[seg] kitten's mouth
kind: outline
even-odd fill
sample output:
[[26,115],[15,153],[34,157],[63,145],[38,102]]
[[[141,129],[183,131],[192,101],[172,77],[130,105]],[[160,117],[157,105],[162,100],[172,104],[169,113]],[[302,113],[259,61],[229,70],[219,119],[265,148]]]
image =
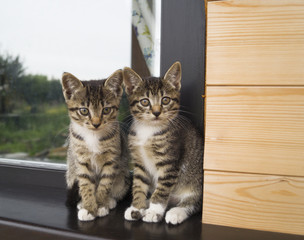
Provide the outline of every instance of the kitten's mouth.
[[160,121],[162,119],[159,117],[155,117],[151,120],[154,121]]

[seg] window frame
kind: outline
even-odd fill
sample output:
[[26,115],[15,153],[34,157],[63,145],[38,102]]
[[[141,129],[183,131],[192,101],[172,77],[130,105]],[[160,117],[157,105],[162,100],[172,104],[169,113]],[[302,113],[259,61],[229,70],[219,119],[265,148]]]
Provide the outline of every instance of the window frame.
[[[190,111],[195,114],[186,114],[203,133],[204,125],[204,99],[200,96],[204,95],[205,89],[205,13],[205,0],[192,1],[182,0],[169,0],[167,1],[162,1],[160,7],[161,11],[160,32],[160,74],[164,75],[170,66],[177,60],[182,63],[182,76],[181,105],[184,106],[186,111]],[[65,171],[67,169],[62,164],[45,162],[0,158],[0,165],[17,166],[24,166],[34,168],[61,170]],[[186,98],[193,95],[199,96],[193,102],[193,98]],[[137,64],[132,62],[132,65]]]
[[181,110],[185,110],[180,113],[185,115],[192,120],[196,127],[202,132],[204,131],[204,106],[205,84],[205,59],[206,31],[205,0],[199,0],[191,1],[183,0],[168,0],[162,1],[161,24],[161,46],[160,73],[163,76],[171,65],[177,60],[181,62],[182,68]]

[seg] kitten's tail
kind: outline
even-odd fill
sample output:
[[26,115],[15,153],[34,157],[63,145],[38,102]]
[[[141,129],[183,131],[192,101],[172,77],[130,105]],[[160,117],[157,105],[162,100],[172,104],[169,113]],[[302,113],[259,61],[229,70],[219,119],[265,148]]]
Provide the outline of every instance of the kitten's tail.
[[79,194],[79,189],[78,182],[75,182],[72,187],[67,189],[67,198],[65,203],[67,207],[76,208],[76,207],[78,203],[81,199],[80,195]]

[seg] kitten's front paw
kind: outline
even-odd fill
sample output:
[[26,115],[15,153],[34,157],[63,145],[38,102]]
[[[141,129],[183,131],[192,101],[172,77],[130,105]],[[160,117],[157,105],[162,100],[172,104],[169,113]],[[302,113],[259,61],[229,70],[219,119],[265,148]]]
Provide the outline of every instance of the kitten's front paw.
[[83,208],[81,209],[79,209],[78,214],[78,219],[81,221],[91,221],[95,219],[95,216],[88,212],[89,211]]
[[126,209],[124,216],[126,220],[132,221],[136,221],[140,219],[141,219],[144,214],[145,210],[143,209],[139,209],[135,207],[131,206],[130,207]]
[[188,218],[188,213],[187,215],[186,209],[178,207],[177,207],[170,209],[166,214],[165,221],[166,219],[166,223],[175,225],[178,224],[182,223],[184,220]]
[[103,217],[109,214],[109,208],[103,207],[99,208],[98,207],[97,216],[99,217]]
[[162,220],[164,213],[165,210],[161,204],[156,204],[150,203],[150,205],[149,209],[146,210],[145,215],[143,218],[143,221],[148,222],[158,222]]

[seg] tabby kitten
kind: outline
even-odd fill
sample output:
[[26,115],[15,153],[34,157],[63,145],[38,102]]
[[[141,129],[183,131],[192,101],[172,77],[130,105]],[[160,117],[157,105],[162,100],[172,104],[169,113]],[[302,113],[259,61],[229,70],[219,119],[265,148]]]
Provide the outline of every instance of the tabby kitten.
[[178,224],[182,222],[191,215],[200,210],[202,198],[202,173],[203,145],[202,138],[198,132],[189,121],[179,115],[179,108],[181,81],[181,64],[177,62],[172,65],[163,78],[142,78],[130,68],[124,68],[124,83],[130,106],[130,110],[134,120],[129,133],[129,146],[130,152],[134,165],[133,186],[132,188],[133,198],[131,206],[125,210],[125,219],[130,220],[137,220],[142,218],[144,222],[158,222],[162,220],[166,210],[165,221],[170,224]]
[[69,138],[69,145],[67,155],[67,166],[66,178],[68,190],[73,191],[75,186],[79,188],[78,192],[82,201],[78,205],[78,220],[87,221],[93,220],[97,216],[101,217],[107,215],[110,209],[115,208],[116,202],[124,197],[129,187],[129,176],[126,153],[123,149],[122,143],[123,139],[121,135],[119,123],[116,119],[119,105],[122,94],[122,71],[118,70],[105,80],[91,81],[80,81],[76,77],[69,73],[64,73],[62,77],[62,84],[64,97],[68,107],[70,119]]

